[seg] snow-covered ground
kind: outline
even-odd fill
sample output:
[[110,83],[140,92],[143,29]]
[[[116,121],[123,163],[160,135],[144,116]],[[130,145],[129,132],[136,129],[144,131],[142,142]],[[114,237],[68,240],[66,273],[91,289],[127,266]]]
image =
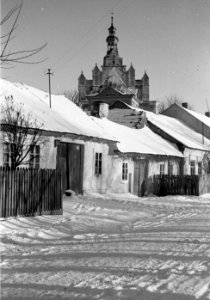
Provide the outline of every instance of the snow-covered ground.
[[97,195],[66,197],[64,201],[64,214],[59,216],[43,216],[24,218],[12,218],[0,221],[1,237],[1,299],[137,299],[163,299],[167,300],[176,299],[210,299],[210,195],[195,197],[170,196],[161,198],[154,197],[146,198],[137,198],[128,194],[116,196],[112,195],[101,196]]

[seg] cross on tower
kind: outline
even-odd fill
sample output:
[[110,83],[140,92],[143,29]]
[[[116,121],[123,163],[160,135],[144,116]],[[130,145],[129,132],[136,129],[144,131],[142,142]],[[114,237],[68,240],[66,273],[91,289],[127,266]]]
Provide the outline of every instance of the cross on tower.
[[112,9],[111,14],[111,25],[113,25],[113,21],[114,13]]

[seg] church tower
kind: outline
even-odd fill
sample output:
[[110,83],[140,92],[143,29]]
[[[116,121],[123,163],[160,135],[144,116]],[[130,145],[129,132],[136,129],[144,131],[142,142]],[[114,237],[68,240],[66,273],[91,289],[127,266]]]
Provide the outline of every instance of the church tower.
[[146,70],[142,78],[142,101],[149,101],[149,78],[146,72]]
[[112,55],[110,56],[115,57],[116,54],[118,57],[118,51],[117,44],[119,40],[117,36],[115,35],[116,31],[116,29],[113,24],[113,15],[111,18],[111,25],[108,30],[109,31],[109,35],[106,40],[107,44],[107,55]]
[[86,93],[86,79],[83,73],[83,71],[81,71],[81,73],[78,79],[78,87],[79,99],[85,99]]
[[102,71],[102,82],[104,82],[107,78],[109,74],[110,71],[114,68],[116,68],[121,76],[122,76],[125,67],[123,64],[123,60],[119,55],[118,48],[118,44],[119,40],[117,36],[116,35],[116,28],[114,27],[113,20],[113,15],[111,18],[111,26],[108,28],[109,34],[106,39],[107,47],[107,52],[103,60]]
[[92,90],[93,92],[97,92],[101,84],[101,72],[97,65],[97,63],[92,71]]
[[79,95],[82,105],[88,108],[100,102],[110,104],[117,99],[122,102],[148,110],[154,110],[155,105],[155,101],[150,101],[149,96],[149,77],[146,72],[141,79],[135,79],[135,70],[131,62],[130,66],[126,71],[126,67],[123,63],[123,58],[119,56],[119,52],[118,47],[119,39],[116,33],[116,29],[114,25],[114,19],[112,14],[111,19],[111,24],[108,30],[108,35],[106,39],[107,48],[106,53],[103,59],[103,63],[100,70],[96,63],[92,71],[92,79],[86,79],[83,72],[78,79],[78,85]]

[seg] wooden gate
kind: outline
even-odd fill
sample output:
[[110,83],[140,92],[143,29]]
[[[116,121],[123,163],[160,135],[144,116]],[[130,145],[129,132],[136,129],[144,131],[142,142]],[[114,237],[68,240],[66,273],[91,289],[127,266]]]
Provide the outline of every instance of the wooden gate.
[[146,183],[148,175],[148,162],[144,160],[135,160],[134,163],[134,194],[140,197],[140,196],[144,196],[146,189]]
[[62,143],[62,142],[57,145],[57,169],[60,170],[62,177],[62,191],[64,194],[65,190],[69,189],[73,190],[76,194],[82,193],[83,189],[83,167],[84,149],[84,145],[82,145],[71,143]]

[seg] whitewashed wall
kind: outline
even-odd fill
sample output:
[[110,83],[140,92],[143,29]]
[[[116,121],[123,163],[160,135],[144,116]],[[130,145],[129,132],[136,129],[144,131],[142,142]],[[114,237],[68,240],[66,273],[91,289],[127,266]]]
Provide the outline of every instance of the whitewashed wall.
[[40,151],[41,155],[40,160],[40,168],[56,169],[57,153],[57,148],[55,145],[55,141],[56,139],[60,141],[60,142],[73,143],[80,144],[84,144],[84,141],[82,141],[78,139],[73,139],[69,137],[64,136],[58,137],[48,136],[43,138],[46,140],[44,141],[45,142],[40,144]]
[[[84,145],[84,157],[83,180],[83,189],[84,193],[108,193],[106,192],[115,193],[125,193],[129,192],[129,185],[133,193],[134,165],[134,163],[132,158],[123,159],[122,157],[110,153],[109,145],[107,143],[88,141],[83,141],[79,139],[75,139],[65,136],[53,137],[55,136],[43,136],[43,140],[40,144],[40,168],[56,169],[57,148],[55,145],[55,140],[57,139],[62,142],[82,144]],[[165,159],[158,161],[150,159],[148,167],[148,176],[150,179],[154,175],[160,175],[160,164],[165,164],[165,174],[168,174],[168,160]],[[102,153],[102,174],[98,175],[95,175],[95,153],[97,152]],[[128,162],[128,180],[122,181],[122,166],[123,162]],[[169,159],[173,162],[173,174],[175,175],[179,174],[179,165],[178,161]],[[1,146],[0,155],[0,165],[3,165],[3,152]],[[194,152],[192,157],[196,157],[201,154],[201,150],[200,153]],[[131,182],[129,182],[129,172],[131,175]]]
[[[185,156],[184,165],[184,174],[186,175],[190,175],[190,161],[194,160],[195,162],[195,173],[197,176],[198,172],[198,162],[202,162],[204,157],[205,151],[190,149],[186,148],[184,152],[184,158]],[[204,168],[202,171],[204,175],[205,173]]]
[[[109,156],[109,147],[107,144],[87,141],[88,142],[72,139],[68,137],[59,137],[59,141],[72,143],[85,144],[84,163],[84,189],[88,191],[95,191],[105,192],[109,190],[111,192],[128,192],[128,182],[124,182],[121,180],[122,176],[122,165],[123,159],[116,156]],[[57,147],[54,146],[55,137],[46,137],[45,143],[41,144],[41,151],[40,168],[48,168],[55,169],[56,165]],[[198,174],[198,162],[203,160],[205,152],[200,150],[188,149],[186,148],[184,152],[184,175],[190,175],[190,161],[195,159],[195,174]],[[168,174],[168,159],[157,161],[150,159],[148,167],[148,177],[160,174],[160,164],[164,164],[165,174]],[[102,167],[103,171],[102,175],[96,176],[94,175],[95,152],[101,152],[103,157]],[[173,175],[179,175],[179,162],[173,159],[170,159],[173,165]],[[134,165],[132,159],[128,159],[128,173],[131,173],[133,179],[134,169]],[[0,150],[0,165],[3,165],[3,154]],[[133,186],[132,182],[131,186]]]
[[[111,171],[112,169],[111,175],[109,188],[110,192],[117,193],[128,193],[129,191],[129,186],[130,184],[131,190],[130,189],[131,194],[133,191],[133,187],[134,167],[134,161],[130,158],[124,159],[121,157],[113,157],[111,158],[112,162],[112,164]],[[122,165],[123,163],[127,163],[128,165],[128,176],[127,180],[122,180]],[[129,183],[129,174],[131,174],[131,182]]]
[[[84,193],[96,192],[101,193],[111,192],[112,193],[124,193],[128,192],[129,188],[129,180],[125,181],[122,180],[122,168],[123,158],[117,157],[119,156],[114,156],[109,154],[109,146],[103,143],[89,142],[85,143],[84,168],[84,176],[83,187]],[[97,152],[102,153],[102,174],[98,175],[99,176],[95,175],[95,153]],[[128,173],[133,173],[133,163],[131,159],[123,160],[128,163]]]
[[[116,155],[117,156],[110,155],[109,151],[109,145],[105,143],[96,142],[88,141],[85,142],[80,140],[74,139],[67,137],[60,137],[56,139],[58,139],[62,142],[84,144],[84,154],[83,185],[83,189],[84,193],[104,193],[108,192],[113,193],[125,193],[129,191],[129,180],[123,181],[122,178],[122,165],[123,161],[128,162],[128,174],[131,173],[132,182],[130,184],[132,188],[133,184],[133,161],[129,159],[124,160]],[[46,168],[55,169],[56,167],[57,148],[54,142],[56,138],[52,137],[46,137],[45,143],[41,147],[41,151],[40,168]],[[97,152],[102,153],[102,174],[98,175],[99,176],[95,175],[95,153]]]
[[[55,169],[56,167],[56,157],[57,151],[54,147],[54,137],[42,136],[40,139],[40,140],[37,145],[41,146],[40,147],[40,168],[44,168]],[[0,132],[0,166],[3,166],[3,141],[2,132]],[[29,164],[23,163],[23,164],[19,166],[25,168],[29,167]],[[29,158],[30,157],[26,157],[24,161],[26,162]],[[6,141],[5,139],[4,142]]]
[[40,168],[47,169],[55,169],[56,167],[56,162],[57,148],[54,147],[54,137],[44,137],[44,143],[43,141],[40,145]]
[[[155,175],[159,175],[160,173],[160,165],[163,164],[164,164],[164,173],[167,174],[168,174],[168,162],[169,160],[165,159],[158,161],[152,160],[152,158],[149,162],[148,167],[148,177],[153,177]],[[178,160],[172,159],[171,158],[170,161],[173,165],[173,175],[178,175],[179,173],[179,164]]]

